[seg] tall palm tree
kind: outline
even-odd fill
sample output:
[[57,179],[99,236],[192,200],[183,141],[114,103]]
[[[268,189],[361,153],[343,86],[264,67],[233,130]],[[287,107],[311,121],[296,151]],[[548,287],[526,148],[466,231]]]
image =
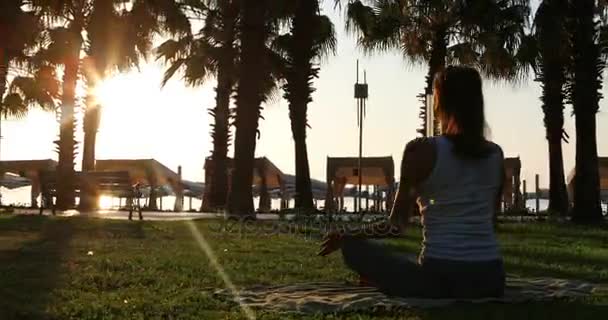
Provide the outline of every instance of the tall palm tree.
[[[31,0],[29,4],[37,13],[45,16],[51,23],[49,33],[50,44],[39,54],[40,58],[62,66],[64,70],[62,94],[60,129],[58,145],[59,159],[57,170],[62,179],[58,179],[57,194],[57,208],[64,209],[73,207],[75,203],[75,177],[74,170],[76,151],[76,142],[74,138],[75,125],[76,89],[79,76],[84,73],[80,57],[82,51],[89,53],[90,68],[84,75],[90,86],[94,86],[92,74],[98,76],[107,72],[106,68],[113,66],[109,54],[121,47],[113,47],[115,43],[113,37],[129,36],[129,40],[136,41],[132,45],[138,49],[149,46],[149,37],[144,36],[149,32],[158,30],[158,23],[162,22],[166,30],[175,32],[190,28],[188,19],[178,14],[179,10],[178,3],[174,0],[159,0],[155,1],[133,0],[129,2],[131,6],[130,15],[136,18],[136,23],[124,24],[115,19],[114,11],[119,7],[126,11],[127,3],[122,0]],[[96,121],[90,121],[91,115],[96,118],[94,111],[86,121],[88,136],[94,135]],[[86,169],[90,169],[94,147],[87,145]],[[118,56],[123,55],[127,61],[133,61],[133,56],[119,50]],[[121,33],[115,33],[114,27],[121,27]],[[117,21],[118,25],[108,25],[108,21]],[[94,139],[86,138],[87,142],[94,142]]]
[[205,203],[206,209],[218,209],[225,208],[228,194],[228,169],[227,165],[228,149],[230,142],[230,106],[231,98],[236,82],[236,61],[238,50],[236,41],[238,36],[237,24],[239,16],[239,1],[231,0],[222,1],[210,1],[204,6],[197,5],[193,11],[201,12],[201,17],[204,21],[204,26],[196,36],[188,35],[178,40],[168,40],[158,48],[158,58],[162,58],[170,65],[166,71],[164,83],[174,76],[178,70],[183,69],[186,83],[193,86],[203,85],[212,75],[217,79],[216,94],[216,106],[208,110],[214,120],[211,133],[213,143],[212,158],[214,166],[211,181],[206,181],[210,195],[209,203]]
[[[468,1],[457,0],[441,1],[406,0],[350,0],[347,7],[347,30],[359,34],[359,44],[367,51],[385,51],[395,49],[400,50],[408,61],[415,63],[426,63],[428,67],[425,90],[422,99],[432,93],[432,85],[435,74],[449,64],[462,64],[476,66],[484,75],[496,79],[512,79],[522,75],[514,57],[528,22],[529,10],[529,0],[490,0]],[[421,108],[420,116],[423,121],[422,128],[417,131],[423,134],[426,121],[426,103]]]
[[583,223],[593,223],[603,220],[600,198],[599,167],[597,148],[597,130],[596,115],[599,110],[599,102],[602,97],[601,91],[603,86],[603,72],[606,66],[606,57],[608,53],[608,34],[601,18],[605,18],[604,10],[606,5],[603,1],[587,0],[570,1],[570,11],[572,15],[572,39],[574,54],[572,58],[572,78],[568,86],[568,93],[572,103],[575,116],[576,134],[576,161],[574,181],[574,194],[573,221]]
[[87,55],[83,63],[85,69],[83,73],[88,89],[84,125],[85,138],[83,152],[83,170],[94,170],[96,133],[99,125],[100,109],[99,101],[95,100],[95,90],[100,81],[106,78],[114,71],[122,72],[139,65],[141,58],[145,59],[152,49],[152,37],[157,33],[182,34],[190,32],[190,24],[187,17],[180,9],[179,2],[172,0],[166,0],[153,2],[138,0],[131,1],[132,6],[129,10],[124,6],[118,6],[125,1],[115,0],[113,1],[96,1],[91,11],[87,32],[88,36],[88,41],[84,50]]
[[335,51],[337,43],[333,24],[327,16],[320,15],[319,0],[297,0],[295,4],[294,12],[291,24],[290,33],[277,38],[275,47],[281,52],[285,60],[284,98],[288,100],[291,123],[291,128],[295,146],[295,160],[296,180],[295,207],[302,209],[314,209],[306,140],[306,131],[308,126],[307,115],[308,104],[312,101],[312,94],[315,90],[312,86],[312,81],[318,77],[319,69],[317,65],[321,57]]
[[548,141],[550,182],[549,195],[549,211],[562,215],[567,213],[569,205],[565,181],[562,141],[567,141],[568,136],[564,130],[564,107],[566,76],[566,70],[570,56],[569,35],[566,22],[568,7],[568,0],[543,0],[539,6],[534,18],[533,32],[530,36],[525,38],[518,54],[518,59],[531,65],[536,75],[536,81],[541,84],[542,92],[541,100],[547,139]]
[[57,169],[58,175],[62,177],[58,181],[57,190],[57,207],[62,210],[74,207],[75,201],[75,173],[74,169],[76,152],[75,130],[76,122],[75,116],[76,96],[76,89],[80,68],[80,55],[81,47],[84,41],[81,34],[83,20],[81,16],[77,16],[74,20],[69,22],[64,26],[49,30],[49,45],[38,53],[39,59],[63,66],[63,73],[61,93],[61,102],[58,112],[60,116],[59,140],[55,142],[58,146],[59,159]]
[[[182,33],[189,32],[189,24],[185,15],[181,14],[178,7],[155,8],[156,3],[143,1],[133,1],[130,10],[111,1],[97,1],[91,11],[87,32],[88,40],[84,50],[87,55],[83,60],[83,77],[87,87],[87,96],[85,100],[85,109],[83,123],[84,135],[82,171],[95,171],[95,149],[97,132],[99,127],[102,107],[97,99],[95,91],[101,81],[105,79],[115,71],[126,71],[133,67],[138,66],[141,59],[145,59],[151,50],[153,36],[164,28],[168,28],[173,32]],[[98,202],[90,192],[83,192],[81,199],[81,209],[94,209]],[[173,20],[178,20],[178,26],[167,27],[168,23],[162,23],[157,19],[162,16],[166,17],[170,13]],[[157,8],[161,14],[154,12]]]
[[240,22],[239,26],[240,34],[239,40],[240,44],[237,72],[239,79],[236,98],[236,103],[234,124],[236,128],[235,137],[234,162],[234,169],[228,203],[228,213],[235,216],[250,217],[254,215],[253,195],[252,190],[256,142],[258,135],[258,126],[266,91],[270,80],[271,62],[267,54],[267,43],[273,31],[274,19],[271,10],[281,6],[281,0],[242,0],[240,4]]
[[[225,1],[207,0],[207,1],[191,3],[187,11],[198,13],[197,19],[204,21],[204,25],[198,34],[185,36],[178,40],[168,40],[157,49],[159,57],[171,64],[165,72],[165,82],[182,70],[184,79],[189,85],[198,86],[215,76],[217,80],[216,97],[216,107],[208,111],[215,121],[211,134],[214,144],[212,155],[215,166],[209,186],[211,190],[211,203],[205,204],[209,209],[224,209],[227,202],[226,196],[229,190],[227,160],[227,153],[230,142],[230,120],[236,109],[230,109],[231,96],[242,79],[237,72],[240,63],[243,34],[241,26],[242,16],[242,1]],[[287,15],[289,5],[281,1],[267,0],[277,5],[270,5],[264,9],[272,19],[264,20],[267,27],[263,50],[258,58],[262,60],[264,68],[258,79],[262,102],[275,98],[283,67],[282,59],[269,47],[275,37],[279,22],[284,20]]]

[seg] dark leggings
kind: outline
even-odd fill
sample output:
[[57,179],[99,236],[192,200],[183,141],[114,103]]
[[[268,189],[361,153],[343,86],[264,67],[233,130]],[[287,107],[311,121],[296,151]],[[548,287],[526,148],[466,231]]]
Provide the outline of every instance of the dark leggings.
[[390,295],[406,297],[439,298],[469,298],[498,297],[503,295],[505,282],[504,268],[501,260],[478,262],[467,262],[426,258],[422,263],[418,263],[415,257],[390,250],[383,244],[373,241],[347,236],[343,240],[342,251],[345,264],[351,269],[375,285],[382,291]]

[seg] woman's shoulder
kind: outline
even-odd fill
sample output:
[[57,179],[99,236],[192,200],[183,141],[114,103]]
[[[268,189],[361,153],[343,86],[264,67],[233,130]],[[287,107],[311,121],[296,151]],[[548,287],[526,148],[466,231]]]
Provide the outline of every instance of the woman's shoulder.
[[427,151],[431,149],[434,149],[436,137],[419,137],[412,140],[407,143],[405,149],[406,153],[410,153],[423,152]]
[[406,145],[402,162],[402,175],[411,179],[415,182],[418,183],[426,179],[434,167],[436,159],[436,150],[435,148],[436,138],[432,137],[421,137],[410,141]]
[[502,157],[503,159],[504,157],[504,153],[502,147],[493,141],[487,140],[486,142],[487,146],[491,151],[492,153],[496,153]]

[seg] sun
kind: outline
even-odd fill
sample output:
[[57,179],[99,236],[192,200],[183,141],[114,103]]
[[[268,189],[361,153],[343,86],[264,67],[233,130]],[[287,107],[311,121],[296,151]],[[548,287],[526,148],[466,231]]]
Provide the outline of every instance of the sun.
[[120,108],[122,112],[129,111],[124,108],[131,109],[140,105],[143,100],[147,100],[146,92],[149,95],[153,89],[159,89],[150,86],[150,84],[141,76],[137,74],[120,74],[104,80],[99,84],[95,90],[95,95],[98,103],[105,109],[109,109],[110,110]]
[[152,125],[160,125],[163,121],[163,115],[158,111],[163,111],[162,100],[163,102],[162,91],[159,85],[160,81],[144,73],[133,71],[128,73],[118,74],[102,81],[95,90],[96,99],[101,109],[101,118],[99,131],[101,135],[110,135],[112,139],[120,139],[126,133],[146,130]]
[[99,199],[99,205],[100,209],[106,210],[111,209],[115,206],[114,200],[112,197],[108,196],[101,196]]
[[206,109],[214,104],[214,93],[212,84],[209,88],[189,88],[177,80],[169,82],[165,87],[161,86],[164,75],[164,67],[156,65],[144,65],[140,68],[123,73],[118,73],[101,81],[94,90],[100,110],[100,121],[96,138],[96,159],[156,159],[173,168],[179,165],[195,167],[200,166],[198,158],[183,156],[198,150],[202,154],[209,150],[208,133],[208,122]]

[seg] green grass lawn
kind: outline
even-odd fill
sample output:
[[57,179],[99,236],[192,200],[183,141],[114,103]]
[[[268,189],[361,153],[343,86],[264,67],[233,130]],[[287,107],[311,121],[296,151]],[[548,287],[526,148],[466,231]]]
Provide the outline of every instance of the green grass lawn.
[[[0,319],[245,319],[235,304],[214,298],[208,289],[225,287],[224,283],[197,243],[187,222],[134,222],[76,218],[53,218],[22,216],[0,216]],[[213,231],[219,222],[198,220],[195,225],[216,255],[218,262],[237,287],[259,284],[281,284],[308,281],[331,281],[354,280],[354,276],[343,267],[339,255],[323,258],[315,257],[319,242],[304,235],[256,235]],[[545,224],[508,224],[500,226],[500,237],[509,273],[527,276],[546,276],[583,279],[594,282],[608,283],[608,228],[585,228],[568,225]],[[312,317],[308,319],[595,319],[608,319],[608,295],[575,301],[511,305],[492,304],[482,305],[459,305],[448,308],[379,314],[348,314]],[[413,253],[419,249],[420,231],[412,229],[404,240],[394,240],[390,243]],[[259,319],[285,319],[290,317],[255,310]]]

